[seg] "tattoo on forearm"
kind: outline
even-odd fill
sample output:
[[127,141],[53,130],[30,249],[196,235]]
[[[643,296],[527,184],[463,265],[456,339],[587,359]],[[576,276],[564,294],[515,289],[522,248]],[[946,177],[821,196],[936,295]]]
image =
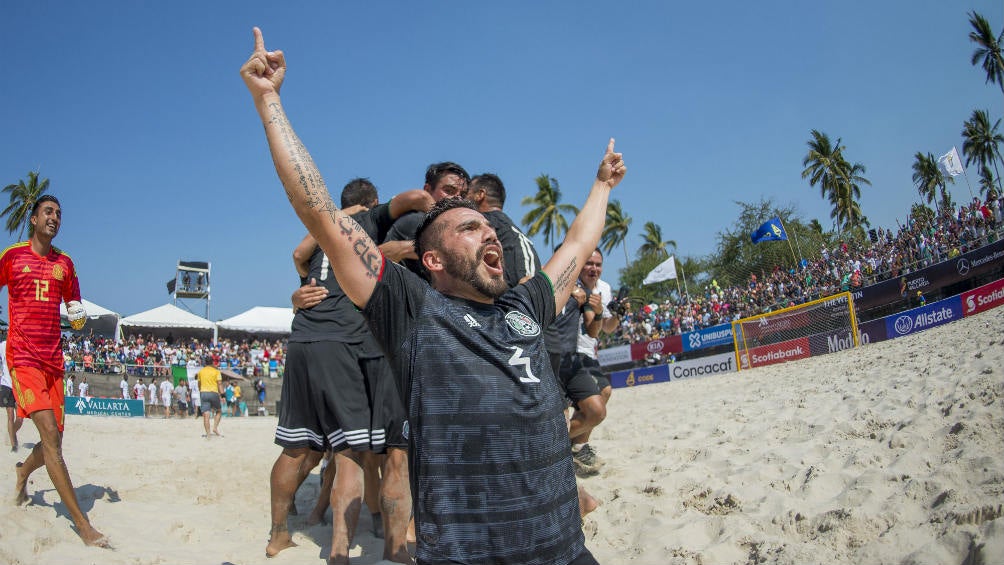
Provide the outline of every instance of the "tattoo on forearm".
[[577,273],[578,269],[576,269],[577,264],[577,260],[573,257],[564,271],[560,274],[555,282],[555,292],[563,292],[569,285],[573,279],[574,274]]
[[[296,181],[303,194],[304,200],[308,208],[313,209],[318,208],[325,209],[331,200],[323,180],[314,162],[303,144],[293,130],[278,103],[269,104],[270,113],[268,123],[273,124],[278,130],[281,145],[279,149],[287,153],[290,160],[290,165],[295,174]],[[285,186],[288,198],[292,201],[295,196],[289,186]]]

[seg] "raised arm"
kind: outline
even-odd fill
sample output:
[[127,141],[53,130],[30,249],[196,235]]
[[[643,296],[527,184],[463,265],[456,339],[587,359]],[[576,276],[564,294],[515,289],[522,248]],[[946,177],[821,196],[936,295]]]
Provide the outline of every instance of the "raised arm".
[[598,244],[605,222],[607,204],[610,192],[623,178],[627,170],[622,154],[614,152],[615,139],[610,139],[590,192],[584,205],[568,230],[564,241],[551,258],[543,267],[543,271],[548,275],[553,283],[556,307],[559,311],[565,304],[571,291],[575,286],[575,281],[585,262]]
[[294,131],[283,109],[279,94],[286,70],[284,54],[280,51],[266,52],[261,31],[254,27],[254,51],[240,71],[264,126],[267,140],[278,176],[296,213],[328,257],[338,282],[352,302],[361,307],[368,303],[384,260],[376,245],[356,222],[336,207],[312,158]]

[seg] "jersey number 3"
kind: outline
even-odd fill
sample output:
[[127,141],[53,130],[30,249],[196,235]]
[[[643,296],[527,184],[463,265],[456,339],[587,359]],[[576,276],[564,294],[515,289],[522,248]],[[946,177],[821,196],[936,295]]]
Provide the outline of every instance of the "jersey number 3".
[[531,361],[529,357],[522,357],[523,349],[512,345],[514,352],[508,363],[512,366],[523,366],[526,372],[526,376],[522,376],[519,378],[520,382],[529,383],[538,383],[541,381],[532,373],[531,366]]

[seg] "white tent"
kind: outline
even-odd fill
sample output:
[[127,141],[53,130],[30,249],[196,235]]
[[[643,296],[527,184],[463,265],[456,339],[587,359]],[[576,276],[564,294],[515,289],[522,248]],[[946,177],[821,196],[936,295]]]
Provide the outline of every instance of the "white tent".
[[244,332],[255,334],[265,333],[289,335],[293,318],[293,308],[271,307],[257,306],[230,318],[217,322],[217,327],[221,330]]
[[[119,314],[98,305],[85,299],[80,299],[87,315],[87,320],[84,327],[79,333],[89,333],[92,329],[96,334],[108,337],[118,336],[118,325],[121,318]],[[61,321],[68,325],[67,312],[65,303],[60,303],[60,310]]]
[[181,330],[178,335],[190,334],[203,335],[207,332],[211,333],[214,343],[216,339],[216,326],[213,322],[184,310],[172,304],[166,304],[156,308],[142,312],[123,318],[120,323],[124,333],[132,331],[139,333],[153,333],[157,335],[166,334],[173,330]]

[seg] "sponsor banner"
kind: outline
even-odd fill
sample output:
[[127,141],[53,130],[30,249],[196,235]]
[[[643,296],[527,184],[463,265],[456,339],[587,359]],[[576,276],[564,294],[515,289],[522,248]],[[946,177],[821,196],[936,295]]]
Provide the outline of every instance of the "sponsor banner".
[[865,345],[871,343],[876,343],[888,339],[886,329],[886,323],[884,318],[862,323],[858,325],[859,337],[859,345]]
[[806,358],[811,355],[809,338],[800,338],[792,340],[755,348],[740,353],[740,363],[742,369],[746,369],[780,363],[792,360]]
[[611,384],[613,388],[621,388],[658,382],[670,382],[668,365],[657,365],[657,366],[647,367],[624,371],[613,372],[610,376]]
[[104,398],[68,396],[65,399],[64,409],[66,414],[115,416],[130,417],[144,417],[144,404],[142,400]]
[[854,341],[854,337],[850,328],[846,329],[814,335],[809,337],[809,343],[811,356],[816,356],[851,349],[855,346]]
[[704,357],[697,359],[674,363],[667,366],[670,374],[670,380],[673,381],[682,379],[734,372],[737,370],[735,362],[735,354],[730,352],[722,354]]
[[633,344],[630,346],[632,360],[641,360],[646,358],[649,354],[658,353],[661,355],[672,353],[679,353],[683,352],[681,336],[675,335],[664,338],[647,342]]
[[895,338],[907,335],[933,327],[961,319],[963,315],[961,294],[922,307],[916,308],[884,318],[886,325],[886,331],[889,338]]
[[963,306],[963,313],[965,317],[1004,305],[1004,279],[1000,279],[976,289],[962,293],[961,298]]
[[606,349],[602,349],[597,352],[597,359],[601,366],[613,365],[632,362],[631,346],[624,345]]
[[682,336],[682,346],[684,352],[692,351],[700,349],[733,344],[733,336],[731,324],[724,324],[691,332],[684,333]]
[[1004,264],[1004,239],[972,251],[901,277],[880,282],[853,292],[856,309],[865,310],[895,302],[902,299],[904,293],[914,294],[918,291],[926,293],[990,271]]

